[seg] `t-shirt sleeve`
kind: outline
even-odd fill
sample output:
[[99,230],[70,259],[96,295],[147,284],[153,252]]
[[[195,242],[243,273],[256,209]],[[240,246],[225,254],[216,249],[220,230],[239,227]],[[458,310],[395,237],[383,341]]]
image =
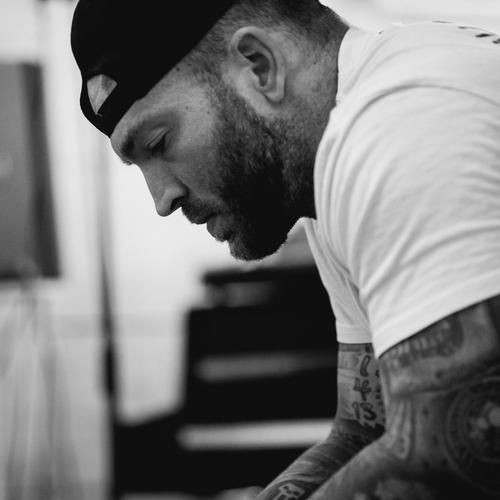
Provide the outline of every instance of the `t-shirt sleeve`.
[[368,319],[375,351],[378,357],[387,349],[446,316],[482,300],[500,293],[500,107],[472,94],[444,88],[423,87],[403,90],[375,99],[357,111],[343,135],[338,137],[335,173],[335,223],[340,254],[358,289],[360,302]]

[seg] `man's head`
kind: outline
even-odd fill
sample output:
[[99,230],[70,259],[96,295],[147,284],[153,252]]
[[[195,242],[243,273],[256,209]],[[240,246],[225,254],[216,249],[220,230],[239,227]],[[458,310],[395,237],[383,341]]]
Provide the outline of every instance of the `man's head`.
[[[300,216],[314,216],[312,177],[315,151],[335,97],[336,59],[335,51],[346,27],[334,14],[314,0],[220,0],[201,4],[201,11],[213,7],[216,17],[185,28],[196,32],[188,44],[185,33],[178,39],[183,49],[160,45],[162,26],[157,14],[147,30],[155,29],[142,62],[139,54],[130,50],[135,72],[115,70],[127,61],[116,40],[106,34],[106,40],[113,48],[110,56],[93,46],[94,55],[85,59],[85,36],[78,32],[78,10],[74,22],[74,53],[83,70],[82,109],[93,124],[109,135],[114,149],[125,162],[137,164],[143,172],[160,215],[167,215],[180,207],[191,222],[204,223],[215,238],[228,241],[233,255],[243,259],[261,258],[276,251]],[[96,4],[104,0],[80,0],[85,4]],[[191,19],[204,14],[195,7]],[[139,18],[143,17],[146,6],[141,3]]]

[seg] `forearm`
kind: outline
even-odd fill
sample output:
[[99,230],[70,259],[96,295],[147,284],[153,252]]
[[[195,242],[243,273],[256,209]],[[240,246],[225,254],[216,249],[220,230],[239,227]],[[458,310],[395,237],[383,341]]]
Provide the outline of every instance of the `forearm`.
[[384,431],[385,418],[378,369],[371,346],[364,344],[339,344],[339,350],[337,372],[337,411],[332,430],[326,439],[304,453],[262,491],[257,500],[302,500],[308,497],[329,479],[366,446],[378,439]]
[[376,500],[390,498],[399,498],[407,500],[442,500],[454,498],[450,496],[440,496],[438,489],[431,476],[427,477],[420,471],[413,469],[406,463],[396,457],[388,450],[387,443],[388,437],[384,436],[364,449],[353,457],[347,464],[333,475],[311,496],[310,500]]
[[373,500],[399,498],[407,500],[446,500],[464,498],[479,500],[496,500],[500,497],[500,330],[493,321],[487,306],[494,307],[500,319],[500,296],[486,304],[472,306],[433,325],[391,349],[381,357],[380,364],[387,402],[387,431],[377,440],[362,450],[317,490],[311,500]]
[[309,449],[298,458],[260,493],[256,500],[286,500],[292,498],[296,500],[301,500],[308,497],[329,479],[366,446],[376,439],[376,434],[359,433],[342,425],[335,424],[332,431],[327,439]]
[[[448,440],[454,436],[435,420],[442,417],[442,411],[429,411],[427,418],[432,422],[427,430],[419,426],[410,430],[410,422],[404,414],[405,408],[401,407],[398,416],[400,427],[393,427],[394,431],[386,433],[379,439],[363,449],[319,487],[308,500],[371,500],[394,499],[417,500],[446,500],[466,498],[477,500],[495,500],[499,498],[498,493],[498,456],[486,462],[480,454],[485,452],[475,447],[476,456],[472,456],[472,451],[460,447],[460,443],[456,443],[456,448],[451,451]],[[447,424],[456,426],[455,433],[465,423],[460,415],[456,415],[453,422]],[[451,453],[456,453],[458,457],[453,457]]]

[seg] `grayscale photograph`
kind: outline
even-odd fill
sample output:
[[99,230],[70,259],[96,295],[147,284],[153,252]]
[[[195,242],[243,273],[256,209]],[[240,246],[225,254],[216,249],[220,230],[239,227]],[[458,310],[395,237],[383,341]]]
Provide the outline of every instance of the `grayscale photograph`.
[[182,0],[0,0],[0,500],[500,500],[500,2],[496,0]]

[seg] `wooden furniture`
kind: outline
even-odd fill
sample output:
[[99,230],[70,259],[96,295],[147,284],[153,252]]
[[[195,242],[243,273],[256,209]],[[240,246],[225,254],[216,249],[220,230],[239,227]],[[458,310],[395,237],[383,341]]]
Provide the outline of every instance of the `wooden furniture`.
[[209,300],[206,306],[193,308],[186,316],[186,374],[182,409],[176,414],[166,415],[138,426],[125,426],[115,421],[115,484],[117,496],[130,492],[180,492],[203,496],[230,489],[265,485],[305,449],[326,435],[336,407],[336,383],[335,379],[336,347],[334,320],[327,297],[314,266],[264,268],[252,271],[226,270],[209,272],[203,278]]

